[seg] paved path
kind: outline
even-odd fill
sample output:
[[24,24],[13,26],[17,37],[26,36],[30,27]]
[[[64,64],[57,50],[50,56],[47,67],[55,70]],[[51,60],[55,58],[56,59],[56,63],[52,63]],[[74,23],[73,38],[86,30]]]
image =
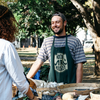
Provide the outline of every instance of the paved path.
[[92,55],[86,55],[86,59],[88,60],[93,59],[91,60],[95,60],[95,55],[94,54]]
[[21,60],[28,61],[35,61],[36,59],[36,57],[31,57],[27,56],[29,57],[20,57]]
[[[35,61],[36,59],[36,57],[30,57],[32,56],[28,57],[30,56],[26,57],[20,57],[21,60],[30,61]],[[95,55],[86,55],[86,59],[88,60],[92,60],[90,59],[95,60]]]
[[[19,53],[25,52],[24,53],[26,52],[27,53],[36,53],[37,49],[32,47],[28,48],[21,48],[17,50]],[[36,60],[36,56],[35,58],[33,57],[21,57],[20,56],[21,60],[30,61],[28,60],[32,61]],[[86,59],[88,60],[93,59],[91,60],[95,60],[95,55],[93,54],[91,55],[86,55]],[[83,50],[86,52],[91,51],[92,53],[92,50],[90,48],[88,49]],[[39,47],[38,51],[40,49]]]

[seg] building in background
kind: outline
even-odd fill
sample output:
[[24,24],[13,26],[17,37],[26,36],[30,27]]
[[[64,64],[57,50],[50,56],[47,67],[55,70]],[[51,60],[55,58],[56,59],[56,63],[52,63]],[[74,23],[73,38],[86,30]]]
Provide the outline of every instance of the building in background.
[[87,30],[83,28],[79,28],[79,27],[78,25],[77,30],[76,34],[77,32],[76,37],[80,39],[81,42],[85,49],[86,48],[92,48],[93,44],[93,40],[91,35],[89,31],[90,30]]
[[[13,45],[16,47],[14,48],[20,48],[24,47],[27,48],[31,46],[32,47],[36,47],[36,37],[34,36],[30,37],[28,37],[24,39],[21,39],[19,42],[18,39],[15,39],[14,43],[13,41]],[[38,37],[38,47],[40,48],[44,39],[44,37],[40,37],[42,38]],[[32,45],[31,43],[32,41]]]

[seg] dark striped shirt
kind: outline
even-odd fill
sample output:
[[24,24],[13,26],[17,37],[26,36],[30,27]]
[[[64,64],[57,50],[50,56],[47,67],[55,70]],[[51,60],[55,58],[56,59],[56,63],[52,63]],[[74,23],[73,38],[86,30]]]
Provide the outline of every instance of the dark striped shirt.
[[[67,40],[67,44],[71,53],[72,57],[74,60],[75,64],[79,63],[83,62],[82,63],[86,62],[86,59],[82,44],[81,43],[79,39],[71,35],[68,35]],[[54,36],[50,36],[52,37],[49,37],[45,39],[44,40],[42,44],[41,48],[39,52],[39,54],[37,58],[37,59],[41,59],[44,63],[46,60],[49,60],[50,63],[51,55],[50,57],[51,53],[51,47],[53,42]],[[56,47],[65,47],[66,41],[66,36],[58,37],[55,36],[55,40],[54,45]]]

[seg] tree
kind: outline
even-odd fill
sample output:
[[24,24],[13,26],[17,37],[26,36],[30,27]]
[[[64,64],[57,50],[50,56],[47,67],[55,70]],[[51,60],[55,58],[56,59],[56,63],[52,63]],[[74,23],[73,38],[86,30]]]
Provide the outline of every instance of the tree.
[[[40,33],[48,33],[49,30],[50,32],[50,26],[49,28],[50,22],[50,20],[49,20],[51,16],[50,16],[53,11],[54,11],[53,6],[48,2],[50,1],[42,0],[43,1],[37,0],[27,0],[29,1],[23,0],[18,0],[18,2],[13,3],[12,2],[9,6],[13,12],[14,13],[17,15],[18,22],[20,27],[19,26],[20,30],[19,33],[21,33],[17,36],[20,40],[20,38],[25,38],[29,36],[35,35],[37,37],[35,38],[38,39],[38,35],[39,36],[43,34]],[[37,52],[38,50],[38,42],[37,44],[38,40],[37,40],[36,41],[36,42]]]
[[[35,34],[39,35],[42,31],[49,30],[50,26],[50,24],[51,14],[55,11],[59,11],[63,13],[64,13],[67,18],[68,22],[67,27],[68,33],[75,35],[76,26],[78,25],[82,26],[86,26],[89,30],[94,41],[95,51],[95,73],[96,75],[100,75],[100,62],[99,58],[100,52],[100,46],[99,42],[100,38],[100,34],[99,30],[100,24],[100,0],[92,0],[92,2],[93,4],[91,9],[89,9],[89,7],[84,6],[85,1],[88,1],[86,0],[47,0],[27,0],[18,0],[18,3],[17,0],[1,0],[0,3],[1,4],[7,6],[7,4],[5,3],[11,2],[15,2],[11,7],[12,10],[17,13],[17,19],[19,15],[19,20],[18,18],[21,28],[20,33],[18,37],[19,39],[24,38],[25,38],[30,35],[35,33]],[[93,16],[91,16],[91,11],[93,12]],[[84,24],[83,22],[84,19]],[[81,17],[80,15],[81,13]],[[83,17],[83,21],[82,19]],[[49,22],[48,20],[49,18]],[[26,34],[23,34],[24,33]]]
[[54,10],[52,5],[48,2],[45,0],[39,1],[41,0],[27,0],[29,1],[23,0],[18,0],[18,2],[14,3],[11,5],[10,6],[14,14],[15,12],[19,17],[20,15],[20,18],[19,23],[22,29],[23,27],[25,31],[29,33],[28,35],[32,34],[33,33],[39,34],[41,29],[42,32],[45,32],[45,30],[49,30],[50,20],[47,19],[50,19],[51,12],[52,14]]
[[[67,33],[72,33],[70,34],[75,35],[75,32],[77,25],[83,26],[85,25],[82,20],[82,18],[79,13],[77,9],[72,4],[70,1],[71,0],[67,0],[68,1],[66,2],[65,2],[66,0],[60,0],[55,1],[55,0],[52,3],[52,0],[41,0],[43,1],[39,0],[18,0],[18,2],[14,3],[11,4],[13,5],[10,5],[12,11],[17,14],[17,17],[20,16],[18,23],[19,23],[21,27],[21,31],[23,29],[24,32],[23,32],[22,32],[20,36],[24,36],[21,38],[25,37],[24,38],[33,34],[41,35],[42,32],[42,34],[44,33],[48,33],[44,35],[48,36],[52,35],[51,32],[50,27],[50,23],[52,14],[56,11],[60,11],[60,12],[64,13],[67,19]],[[24,34],[22,33],[26,33]],[[34,5],[36,6],[33,6]]]
[[[95,54],[95,75],[98,75],[96,76],[100,75],[100,58],[99,60],[100,54],[100,42],[99,44],[100,40],[100,31],[99,33],[100,25],[100,0],[90,0],[92,2],[92,6],[91,8],[87,5],[86,7],[85,3],[86,1],[90,1],[88,0],[70,0],[72,4],[73,4],[80,14],[84,22],[84,23],[88,30],[89,30],[94,42]],[[59,8],[63,8],[64,4],[65,6],[67,2],[68,3],[69,0],[50,0],[53,2],[57,2],[61,7]],[[80,22],[76,25],[80,25],[79,24],[82,25],[82,23],[80,24]],[[78,13],[74,15],[74,18],[77,14],[78,15]],[[66,15],[66,11],[64,14]],[[73,18],[72,15],[71,18]],[[57,5],[56,6],[57,8]]]
[[[13,11],[14,12],[18,14],[16,15],[21,15],[19,22],[20,26],[21,24],[21,30],[23,27],[26,32],[26,33],[30,33],[25,35],[27,36],[28,35],[30,36],[34,31],[34,35],[35,33],[39,35],[44,32],[48,34],[46,34],[48,37],[50,33],[52,35],[50,31],[50,23],[52,14],[56,11],[59,11],[65,14],[67,18],[68,23],[67,26],[67,32],[69,33],[73,33],[71,34],[75,35],[75,31],[78,24],[81,26],[84,26],[85,25],[82,20],[82,18],[79,13],[77,9],[74,7],[70,1],[71,0],[67,0],[67,1],[67,3],[65,3],[66,0],[61,0],[63,2],[60,2],[60,0],[55,1],[55,0],[52,3],[52,0],[41,0],[43,1],[39,0],[18,0],[18,2],[14,3],[11,5],[10,6]],[[33,6],[34,5],[36,6]]]
[[[49,32],[50,26],[50,22],[51,16],[54,11],[59,11],[65,14],[66,17],[68,21],[67,28],[68,33],[72,33],[74,35],[76,28],[77,24],[78,25],[82,26],[87,27],[90,32],[94,42],[95,54],[95,73],[96,75],[100,75],[100,59],[99,61],[100,53],[100,42],[99,44],[100,38],[100,31],[99,33],[100,25],[100,0],[90,0],[92,2],[92,7],[90,7],[87,5],[85,5],[85,2],[89,0],[47,0],[18,0],[20,4],[19,10],[15,8],[17,8],[18,2],[16,6],[14,6],[15,12],[16,11],[17,11],[22,14],[24,11],[22,18],[27,21],[22,21],[21,20],[22,27],[31,33],[34,32],[37,34],[41,33],[40,32],[40,28],[43,31],[48,30]],[[23,25],[23,22],[25,22],[30,23],[26,25],[25,23]],[[32,18],[31,20],[29,19]]]
[[7,2],[3,1],[5,0],[0,0],[0,4],[6,6],[7,6]]
[[[87,5],[86,7],[85,2],[88,0],[70,0],[72,3],[79,12],[83,19],[85,25],[88,29],[89,30],[94,42],[95,54],[95,75],[98,75],[96,76],[100,75],[100,58],[99,60],[100,56],[100,42],[99,44],[100,40],[100,30],[99,32],[100,26],[100,0],[89,0],[92,2],[92,6],[91,8]],[[69,0],[63,0],[65,1],[61,0],[50,0],[53,2],[57,2],[62,6],[63,6],[62,3],[63,3],[67,4],[65,3],[69,1]],[[76,15],[75,13],[75,15],[74,18]]]
[[[86,26],[90,32],[94,42],[95,52],[95,73],[96,75],[100,75],[100,59],[99,61],[100,53],[100,42],[99,44],[100,38],[100,31],[99,33],[100,25],[100,0],[94,0],[90,1],[92,2],[92,6],[90,9],[90,7],[85,5],[85,2],[88,0],[69,0],[71,1],[67,0],[50,0],[50,1],[53,5],[56,12],[57,10],[62,12],[66,15],[68,19],[73,20],[71,24],[69,20],[67,21],[69,21],[68,24],[68,32],[74,31],[73,32],[75,33],[76,26],[78,25],[82,26]],[[71,10],[71,15],[69,12],[70,10],[68,10],[69,7]],[[73,3],[74,7],[72,5]],[[80,16],[81,14],[81,18]],[[84,24],[83,22],[84,20]],[[66,10],[67,8],[67,11]],[[72,25],[73,24],[75,25]]]
[[[53,4],[55,11],[57,11],[61,12],[66,16],[67,20],[67,34],[77,35],[76,34],[76,28],[79,24],[80,27],[86,27],[83,21],[82,16],[81,16],[79,11],[77,9],[72,3],[70,0],[51,0],[52,5]],[[83,3],[87,0],[82,1],[84,0],[81,0],[82,4]]]
[[88,12],[82,5],[79,1],[80,0],[71,0],[71,1],[73,4],[78,10],[82,16],[83,19],[86,26],[90,32],[91,35],[94,41],[95,55],[95,73],[96,75],[100,75],[100,42],[99,44],[100,40],[100,30],[99,32],[100,26],[100,0],[94,0],[92,1],[93,5],[92,7],[93,15],[92,20],[93,20],[91,24],[91,19],[89,17],[88,13],[86,12]]

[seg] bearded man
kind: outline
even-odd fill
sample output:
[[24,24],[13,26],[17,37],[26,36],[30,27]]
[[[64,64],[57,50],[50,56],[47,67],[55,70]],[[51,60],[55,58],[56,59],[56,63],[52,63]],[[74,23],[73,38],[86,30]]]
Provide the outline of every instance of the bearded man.
[[28,74],[27,75],[28,78],[32,78],[37,72],[45,61],[48,60],[49,60],[50,66],[50,70],[48,76],[48,81],[50,82],[54,82],[61,83],[59,82],[68,83],[78,83],[82,82],[83,70],[83,63],[87,62],[86,61],[86,58],[84,52],[83,47],[79,39],[71,35],[67,35],[66,32],[66,26],[67,22],[66,18],[63,13],[58,12],[54,14],[53,13],[51,20],[51,28],[54,33],[54,36],[51,36],[47,38],[45,38],[43,42],[38,56],[36,61],[35,62],[32,66]]

